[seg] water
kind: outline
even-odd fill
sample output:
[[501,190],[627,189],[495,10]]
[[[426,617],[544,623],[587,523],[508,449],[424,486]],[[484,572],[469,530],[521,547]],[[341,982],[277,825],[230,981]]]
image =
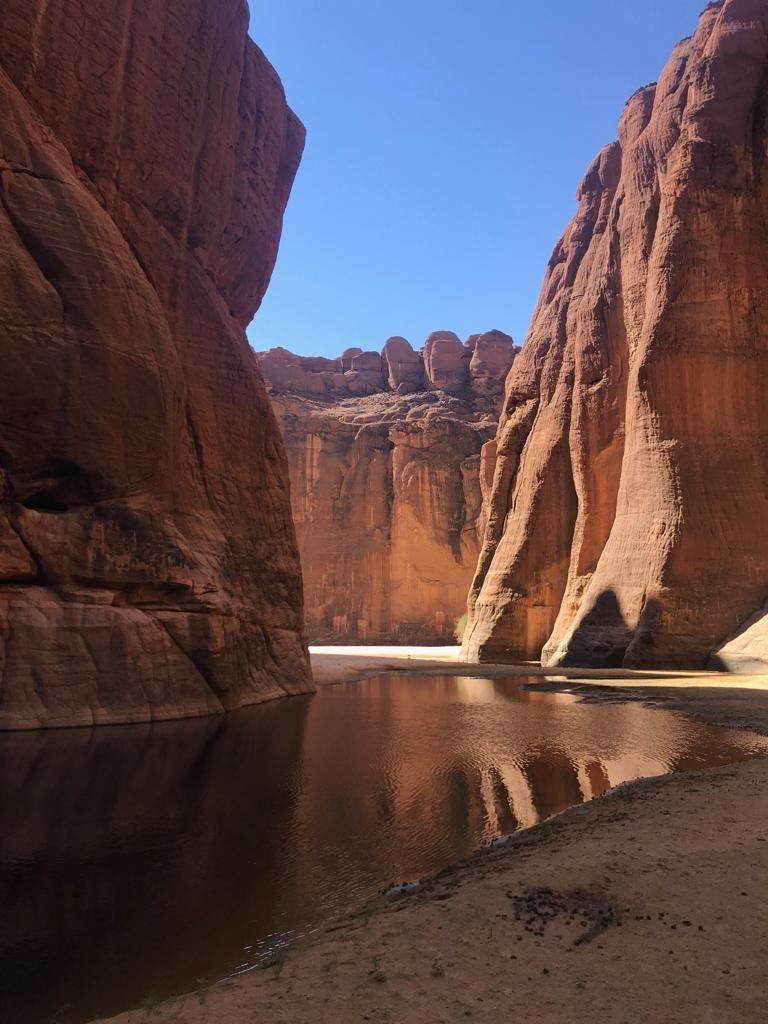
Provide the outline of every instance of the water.
[[79,1024],[249,969],[279,944],[354,906],[389,883],[417,879],[471,853],[486,841],[536,822],[632,778],[735,762],[768,750],[768,742],[744,733],[692,723],[681,716],[633,704],[584,705],[568,695],[526,691],[522,678],[499,680],[390,674],[366,682],[326,688],[314,697],[291,699],[221,718],[125,728],[0,735],[0,1020],[13,1024]]

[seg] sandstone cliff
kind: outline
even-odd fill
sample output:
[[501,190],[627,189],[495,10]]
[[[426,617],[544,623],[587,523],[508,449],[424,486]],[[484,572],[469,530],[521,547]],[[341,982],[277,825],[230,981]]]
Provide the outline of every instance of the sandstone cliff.
[[[640,89],[627,103],[617,141],[598,155],[579,190],[579,211],[554,251],[526,345],[509,376],[499,434],[486,456],[495,466],[485,539],[472,592],[464,656],[480,660],[538,658],[548,665],[701,666],[718,645],[747,626],[759,647],[767,629],[752,619],[768,597],[768,174],[768,4],[763,0],[722,0],[706,8],[695,35],[679,44],[657,84]],[[730,643],[727,665],[738,668],[751,648],[749,639]]]
[[307,632],[313,641],[453,643],[456,621],[465,613],[467,592],[478,556],[482,506],[481,448],[495,433],[504,380],[516,352],[510,337],[495,331],[471,337],[465,345],[450,331],[432,334],[420,354],[404,338],[390,338],[381,354],[350,348],[337,360],[302,358],[280,349],[258,355],[285,436],[291,475],[292,501],[304,573]]
[[3,0],[0,17],[0,406],[0,728],[140,720],[213,712],[312,687],[301,630],[301,579],[290,512],[284,448],[244,329],[261,301],[274,264],[283,212],[303,147],[303,128],[287,107],[278,76],[248,37],[246,0],[101,0]]

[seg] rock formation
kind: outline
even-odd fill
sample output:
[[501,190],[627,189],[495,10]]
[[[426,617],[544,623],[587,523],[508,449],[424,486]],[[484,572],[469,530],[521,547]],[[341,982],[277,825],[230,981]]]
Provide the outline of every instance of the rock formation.
[[704,666],[713,650],[734,634],[720,661],[730,667],[749,664],[750,650],[768,651],[767,628],[756,616],[768,597],[768,221],[768,4],[763,0],[722,0],[706,8],[695,35],[678,45],[659,81],[634,93],[621,118],[619,138],[596,158],[579,191],[579,211],[553,253],[529,336],[509,376],[499,434],[484,456],[494,479],[487,507],[488,525],[472,591],[464,657],[484,660],[539,659],[546,665]]
[[290,515],[285,451],[244,329],[261,302],[276,256],[283,212],[303,147],[303,128],[287,107],[278,76],[248,38],[246,0],[101,0],[5,0],[0,8],[0,405],[0,728],[20,728],[153,719],[215,712],[312,687],[301,630],[301,578]]
[[495,433],[505,378],[516,352],[510,337],[495,331],[473,337],[465,346],[451,333],[433,334],[420,354],[402,337],[389,338],[381,354],[348,349],[339,360],[307,359],[277,348],[258,356],[284,431],[291,473],[292,501],[304,572],[307,633],[312,641],[453,643],[456,623],[466,610],[466,595],[478,556],[482,506],[481,448]]

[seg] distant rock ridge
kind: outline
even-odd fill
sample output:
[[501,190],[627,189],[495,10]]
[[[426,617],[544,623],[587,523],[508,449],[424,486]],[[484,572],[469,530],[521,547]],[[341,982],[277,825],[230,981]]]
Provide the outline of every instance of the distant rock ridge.
[[340,643],[451,643],[466,606],[466,596],[479,552],[484,494],[491,482],[480,452],[495,435],[505,377],[517,353],[511,337],[495,330],[462,342],[452,332],[433,333],[419,353],[402,336],[388,339],[381,354],[351,347],[336,360],[297,356],[281,348],[257,355],[284,433],[290,468],[292,504],[304,572],[306,626],[310,641]]
[[512,339],[497,329],[485,333],[472,335],[463,344],[454,332],[439,331],[430,335],[421,351],[416,351],[407,339],[397,336],[389,338],[380,352],[349,348],[337,359],[297,356],[282,347],[257,354],[262,371],[273,393],[293,392],[323,398],[357,397],[388,391],[404,395],[432,389],[453,393],[469,390],[482,394],[499,397],[516,352]]
[[678,45],[658,82],[633,94],[622,115],[618,140],[605,148],[590,166],[578,193],[579,211],[553,252],[527,341],[509,376],[498,435],[484,450],[488,473],[493,475],[483,547],[470,597],[464,658],[491,662],[541,658],[546,666],[721,667],[751,670],[768,666],[768,257],[768,7],[764,0],[720,0],[705,9],[695,34]]

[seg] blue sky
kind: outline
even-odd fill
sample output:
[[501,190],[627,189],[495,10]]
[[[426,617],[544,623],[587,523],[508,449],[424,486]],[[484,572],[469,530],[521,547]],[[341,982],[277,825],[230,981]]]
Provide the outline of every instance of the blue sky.
[[644,0],[628,4],[610,0],[551,0],[545,3],[485,0],[251,0],[251,33],[280,73],[289,102],[308,128],[307,148],[288,209],[279,258],[268,294],[248,333],[256,349],[282,345],[298,353],[334,356],[350,345],[379,350],[389,335],[402,334],[418,347],[432,330],[454,330],[461,336],[498,327],[523,341],[551,250],[574,211],[576,189],[594,154],[616,136],[616,125],[627,97],[638,87],[656,79],[676,40],[692,32],[705,0]]

